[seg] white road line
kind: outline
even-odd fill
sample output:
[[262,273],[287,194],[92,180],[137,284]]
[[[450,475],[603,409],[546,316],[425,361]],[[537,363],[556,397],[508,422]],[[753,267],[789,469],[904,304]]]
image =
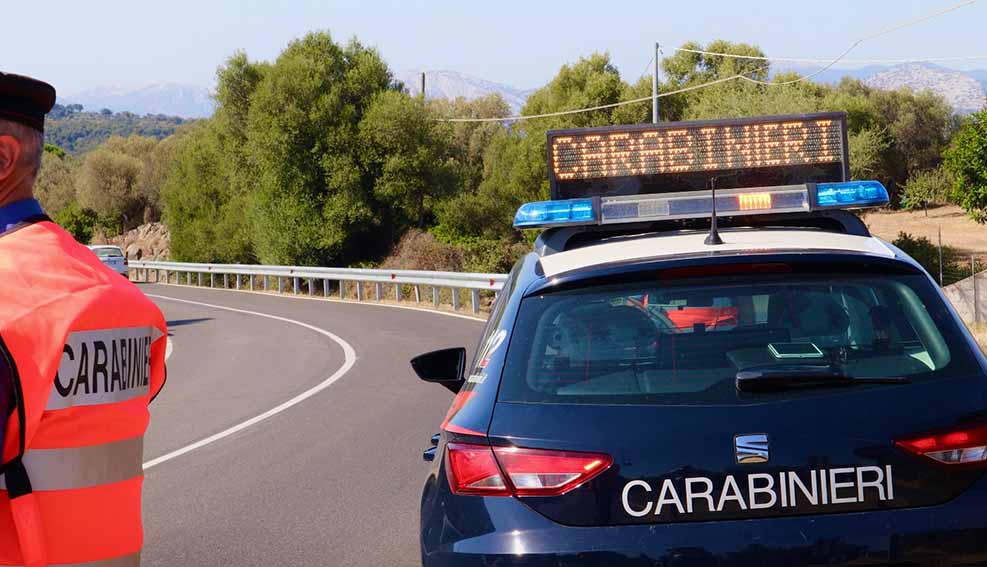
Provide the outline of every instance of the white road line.
[[165,362],[169,359],[173,352],[173,343],[170,337],[166,337],[166,343]]
[[154,298],[262,317],[297,325],[328,337],[342,348],[344,353],[344,363],[339,369],[320,383],[273,408],[263,413],[236,425],[181,448],[145,462],[142,467],[147,470],[155,466],[183,455],[234,434],[286,410],[324,390],[348,372],[356,362],[356,352],[345,340],[330,332],[315,326],[295,320],[270,314],[199,302],[158,295],[146,294]]

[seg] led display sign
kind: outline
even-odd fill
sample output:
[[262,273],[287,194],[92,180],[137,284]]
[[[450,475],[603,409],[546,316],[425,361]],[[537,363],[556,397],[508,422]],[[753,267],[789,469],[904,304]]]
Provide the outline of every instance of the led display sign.
[[553,199],[578,198],[596,195],[624,195],[658,193],[709,189],[710,179],[716,177],[718,188],[755,187],[845,181],[848,177],[845,113],[829,113],[797,116],[765,117],[699,122],[664,123],[553,131],[548,132],[548,158]]

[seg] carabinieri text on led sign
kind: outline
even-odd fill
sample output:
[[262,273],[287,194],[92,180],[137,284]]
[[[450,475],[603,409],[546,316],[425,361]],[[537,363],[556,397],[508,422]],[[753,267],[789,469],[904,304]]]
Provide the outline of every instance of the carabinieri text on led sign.
[[845,118],[843,112],[822,114],[723,120],[702,122],[651,124],[555,131],[548,132],[548,156],[553,198],[576,198],[597,195],[626,195],[707,189],[710,177],[718,177],[720,188],[779,185],[792,183],[845,181],[847,177],[847,152]]

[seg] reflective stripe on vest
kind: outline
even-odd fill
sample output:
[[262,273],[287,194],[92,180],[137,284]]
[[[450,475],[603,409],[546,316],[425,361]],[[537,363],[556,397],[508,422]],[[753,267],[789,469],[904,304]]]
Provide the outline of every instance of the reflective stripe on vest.
[[[112,559],[81,563],[50,565],[47,567],[139,567],[140,563],[140,552]],[[10,566],[0,565],[0,567],[20,567],[18,566]]]
[[[130,439],[101,445],[73,448],[51,449],[34,449],[26,452],[23,461],[34,491],[69,490],[119,482],[133,478],[142,473],[143,451],[143,437]],[[0,474],[0,483],[6,488],[4,476]]]

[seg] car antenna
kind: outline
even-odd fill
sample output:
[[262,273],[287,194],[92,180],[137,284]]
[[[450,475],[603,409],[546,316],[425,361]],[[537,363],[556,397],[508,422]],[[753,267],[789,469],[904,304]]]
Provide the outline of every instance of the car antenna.
[[716,206],[716,185],[717,177],[713,176],[710,180],[710,188],[712,195],[712,201],[711,216],[710,231],[704,242],[705,245],[722,245],[723,242],[718,232]]

